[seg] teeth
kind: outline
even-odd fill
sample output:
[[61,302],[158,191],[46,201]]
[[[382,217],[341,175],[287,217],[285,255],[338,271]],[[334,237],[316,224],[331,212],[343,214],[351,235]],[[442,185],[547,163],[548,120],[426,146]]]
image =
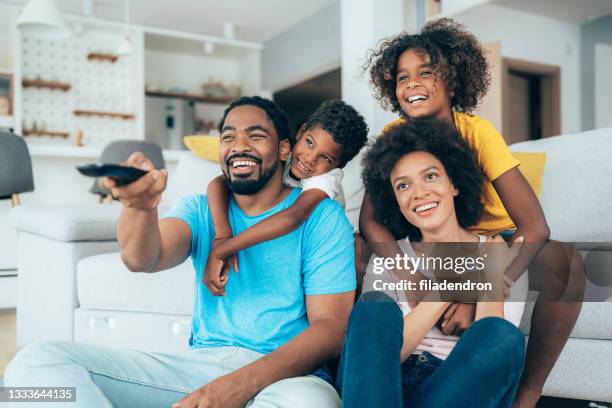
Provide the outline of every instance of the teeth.
[[408,99],[409,102],[412,103],[418,100],[424,100],[428,98],[424,95],[413,95],[415,96],[410,96]]
[[232,167],[234,168],[241,167],[252,167],[256,165],[256,162],[249,160],[237,160],[232,163]]
[[310,171],[307,167],[302,164],[301,161],[298,160],[298,164],[303,171],[308,172]]
[[431,203],[427,204],[417,207],[414,211],[418,213],[419,212],[425,211],[430,209],[433,208],[437,207],[438,204],[436,203]]

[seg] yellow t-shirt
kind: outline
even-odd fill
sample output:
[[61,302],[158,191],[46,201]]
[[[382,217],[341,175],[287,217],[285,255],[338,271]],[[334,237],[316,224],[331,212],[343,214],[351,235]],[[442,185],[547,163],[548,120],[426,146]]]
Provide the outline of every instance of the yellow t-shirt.
[[[494,235],[502,231],[516,228],[492,184],[493,181],[506,172],[520,164],[511,154],[502,136],[489,121],[476,115],[470,115],[454,111],[454,120],[459,133],[466,141],[475,154],[477,163],[483,171],[485,177],[482,196],[484,208],[482,217],[478,224],[469,228],[474,233],[486,235]],[[383,134],[393,126],[403,123],[406,119],[398,119],[384,126]]]

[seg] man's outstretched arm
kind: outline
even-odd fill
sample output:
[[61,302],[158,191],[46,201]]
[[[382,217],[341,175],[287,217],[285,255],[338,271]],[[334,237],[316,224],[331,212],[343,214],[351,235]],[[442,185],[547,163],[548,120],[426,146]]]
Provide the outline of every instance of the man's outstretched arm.
[[354,300],[354,291],[337,294],[306,296],[306,305],[310,326],[294,338],[273,352],[244,367],[210,382],[187,396],[172,407],[188,408],[202,406],[219,407],[242,407],[260,391],[269,385],[284,379],[309,374],[340,353],[350,313]]
[[158,213],[157,208],[167,184],[167,172],[163,170],[155,170],[151,162],[141,152],[135,152],[123,165],[136,167],[150,172],[133,183],[120,187],[111,179],[105,178],[102,182],[122,204],[122,210],[117,227],[117,237],[120,247],[122,261],[130,271],[151,272],[163,270],[180,264],[188,257],[191,245],[191,230],[186,223],[177,219],[170,219],[158,220]]

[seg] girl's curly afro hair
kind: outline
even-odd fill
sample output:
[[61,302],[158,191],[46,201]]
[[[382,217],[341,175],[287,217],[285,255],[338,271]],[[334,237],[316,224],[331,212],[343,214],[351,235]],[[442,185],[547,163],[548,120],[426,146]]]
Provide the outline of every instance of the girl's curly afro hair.
[[440,161],[452,183],[459,193],[454,199],[455,210],[459,224],[465,228],[475,225],[480,219],[484,207],[480,201],[483,182],[483,176],[471,149],[452,126],[446,122],[431,118],[418,118],[391,128],[370,146],[363,159],[362,177],[376,214],[376,219],[392,232],[397,239],[408,238],[413,241],[421,241],[421,231],[407,221],[399,208],[390,178],[390,173],[401,158],[410,153],[420,151],[428,152]]
[[420,34],[411,35],[403,32],[393,37],[382,40],[377,50],[369,50],[362,70],[369,71],[370,79],[373,86],[376,98],[384,108],[397,112],[402,116],[407,116],[401,110],[396,94],[396,79],[398,59],[403,52],[410,49],[419,50],[429,57],[437,77],[443,81],[452,97],[451,106],[453,110],[468,113],[474,110],[488,90],[490,83],[490,75],[484,49],[474,35],[467,31],[463,25],[451,19],[443,18],[426,23]]

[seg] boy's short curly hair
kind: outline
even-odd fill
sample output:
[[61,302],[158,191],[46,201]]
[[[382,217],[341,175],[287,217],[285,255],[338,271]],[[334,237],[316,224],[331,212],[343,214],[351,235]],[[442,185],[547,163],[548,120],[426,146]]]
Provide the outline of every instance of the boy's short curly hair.
[[263,110],[266,114],[269,120],[273,124],[277,134],[279,142],[285,139],[291,139],[290,134],[290,121],[287,113],[274,102],[268,99],[257,96],[244,96],[232,101],[229,106],[225,109],[221,119],[218,125],[218,130],[221,134],[226,118],[230,111],[239,106],[255,106]]
[[305,130],[311,129],[319,125],[324,130],[330,133],[336,143],[342,145],[342,154],[338,167],[342,168],[352,159],[354,158],[361,149],[367,143],[368,127],[364,119],[360,113],[350,105],[339,99],[332,99],[321,104],[313,114],[311,114],[304,125]]
[[463,25],[451,19],[443,18],[427,23],[419,34],[413,35],[403,32],[394,37],[382,40],[377,50],[369,50],[363,69],[369,72],[371,82],[374,88],[376,98],[385,109],[390,109],[405,117],[406,115],[401,109],[396,94],[396,85],[397,65],[400,55],[405,51],[410,49],[419,50],[428,56],[438,78],[442,79],[452,94],[451,107],[456,111],[469,113],[475,109],[488,90],[491,81],[484,49],[474,35],[467,31]]
[[431,118],[417,118],[402,124],[394,126],[372,144],[364,156],[362,174],[366,190],[370,196],[377,220],[387,227],[397,239],[408,238],[413,241],[418,241],[422,238],[420,230],[408,222],[401,212],[395,196],[390,177],[391,171],[399,160],[407,154],[418,151],[428,152],[437,158],[442,164],[454,187],[460,192],[454,199],[455,210],[459,224],[465,228],[476,224],[480,219],[482,212],[481,194],[483,183],[483,176],[472,151],[455,129],[446,122]]

